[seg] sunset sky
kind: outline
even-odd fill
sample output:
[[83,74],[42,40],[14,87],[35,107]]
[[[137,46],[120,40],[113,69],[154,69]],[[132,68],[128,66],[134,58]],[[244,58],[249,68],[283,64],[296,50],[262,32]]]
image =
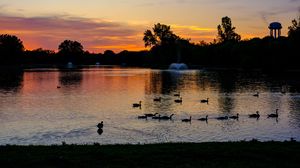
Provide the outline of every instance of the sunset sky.
[[66,39],[76,40],[82,43],[85,49],[94,52],[102,52],[108,49],[118,52],[122,50],[141,50],[145,49],[142,39],[143,33],[146,29],[150,29],[154,24],[159,22],[165,24],[171,25],[174,32],[182,37],[189,38],[194,42],[198,42],[202,40],[209,42],[216,38],[217,33],[215,28],[220,24],[222,16],[229,16],[232,20],[237,32],[242,35],[242,38],[261,37],[268,35],[268,23],[275,21],[281,22],[283,26],[283,35],[287,35],[287,29],[292,19],[296,18],[299,12],[300,0],[190,0],[83,0],[0,0],[0,33],[17,35],[23,42],[27,50],[30,49],[42,48],[46,49],[57,50],[59,43]]

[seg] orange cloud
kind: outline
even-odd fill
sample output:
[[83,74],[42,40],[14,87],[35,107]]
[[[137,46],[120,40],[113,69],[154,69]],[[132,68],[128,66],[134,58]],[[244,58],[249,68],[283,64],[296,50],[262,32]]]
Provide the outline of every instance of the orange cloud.
[[[84,18],[76,18],[67,16],[57,17],[59,16],[39,17],[21,17],[4,15],[0,13],[0,23],[1,21],[0,33],[5,34],[13,34],[18,36],[24,42],[26,49],[44,48],[49,49],[56,50],[59,44],[66,39],[76,40],[82,43],[84,47],[92,52],[102,52],[107,49],[112,49],[115,51],[123,50],[126,43],[129,49],[140,49],[143,47],[141,35],[143,31],[143,28],[123,23],[112,22],[103,20],[96,20]],[[94,46],[104,46],[102,47],[92,47]]]

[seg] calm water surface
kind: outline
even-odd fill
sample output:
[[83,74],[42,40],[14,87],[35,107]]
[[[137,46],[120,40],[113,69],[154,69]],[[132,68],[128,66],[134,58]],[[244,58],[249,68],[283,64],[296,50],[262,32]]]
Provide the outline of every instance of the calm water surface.
[[[292,137],[300,141],[300,77],[291,73],[281,74],[265,74],[261,72],[213,71],[198,70],[176,71],[124,68],[101,68],[85,68],[77,70],[62,71],[57,69],[27,69],[23,71],[1,70],[0,75],[0,144],[58,144],[62,142],[83,144],[97,142],[101,144],[109,144],[181,142],[232,141],[257,139],[262,141],[275,140],[281,141],[288,140]],[[137,119],[138,115],[157,112],[164,115],[176,114],[172,121],[146,120]],[[241,114],[239,120],[221,121],[214,119],[218,116],[233,115],[237,113]],[[174,94],[180,92],[183,99],[183,104],[176,104]],[[100,121],[104,121],[103,133],[99,136],[96,126]],[[272,113],[279,108],[279,116],[277,120],[273,118],[267,118],[267,114]],[[261,116],[258,120],[248,118],[248,114],[254,113],[260,111]],[[142,108],[132,108],[132,104],[142,100]],[[181,119],[188,118],[192,116],[192,123],[182,123]],[[209,114],[208,122],[197,121],[198,118],[204,117]],[[201,104],[199,100],[209,98],[209,104]],[[162,97],[162,102],[153,102],[154,97]],[[253,96],[256,92],[260,93],[259,98]]]

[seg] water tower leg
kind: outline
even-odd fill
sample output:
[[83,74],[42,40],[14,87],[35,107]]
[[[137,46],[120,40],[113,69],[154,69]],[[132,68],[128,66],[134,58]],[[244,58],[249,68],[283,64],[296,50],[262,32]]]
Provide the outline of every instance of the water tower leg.
[[270,29],[270,37],[273,37],[273,31],[274,30]]

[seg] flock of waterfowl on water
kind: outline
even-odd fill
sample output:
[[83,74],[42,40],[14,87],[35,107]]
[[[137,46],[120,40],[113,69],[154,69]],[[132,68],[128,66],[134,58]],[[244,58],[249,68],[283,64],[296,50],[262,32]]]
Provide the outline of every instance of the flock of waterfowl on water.
[[[171,114],[170,116],[162,115],[158,113],[153,113],[155,114],[149,113],[136,117],[139,119],[146,119],[150,118],[154,120],[172,120],[172,117],[176,114]],[[226,115],[227,116],[221,116],[213,118],[209,118],[211,119],[222,120],[230,120],[228,119],[238,120],[239,118],[239,113],[235,114],[237,115],[230,116]],[[174,97],[179,97],[173,101],[176,103],[182,103],[183,101],[182,97],[181,97],[180,93],[176,93],[175,95],[174,93]],[[259,111],[255,111],[257,112],[253,114],[248,114],[248,118],[254,118],[259,119],[260,117]],[[270,118],[278,118],[278,110],[280,109],[276,109],[275,113],[268,114],[267,117]],[[133,103],[132,106],[134,108],[141,108],[142,106],[142,101],[139,101],[139,103]],[[183,119],[180,121],[185,122],[191,122],[192,120],[192,116],[191,116],[188,118]],[[208,115],[204,116],[206,117],[196,119],[199,121],[208,121]],[[161,102],[163,98],[159,97],[152,100],[155,102]],[[209,103],[209,98],[205,99],[199,101],[202,103]],[[254,97],[259,97],[259,92],[255,93],[257,94],[253,94]]]
[[[172,120],[172,117],[176,114],[172,114],[168,116],[157,113],[151,114],[153,113],[147,113],[143,115],[136,117],[139,119],[146,119],[150,118],[154,120]],[[237,120],[239,119],[239,113],[235,114],[237,115],[229,116],[221,116],[213,118],[209,118],[211,119],[222,120],[230,120],[228,119]],[[173,101],[176,103],[182,103],[183,101],[182,97],[181,97],[180,93],[176,93],[175,95],[174,93],[174,97],[179,97]],[[98,129],[98,133],[100,136],[103,132],[103,121],[102,121],[97,125]],[[259,111],[255,111],[257,112],[253,114],[248,114],[248,117],[251,118],[259,119],[260,117]],[[267,117],[270,118],[275,118],[277,119],[279,115],[278,114],[278,110],[280,109],[276,109],[275,113],[268,114]],[[133,103],[132,106],[134,108],[141,108],[142,106],[142,101],[137,102],[139,103]],[[188,117],[190,118],[181,119],[182,122],[191,122],[192,120],[192,116]],[[208,115],[204,116],[206,117],[196,119],[199,121],[208,121]],[[159,97],[152,100],[155,102],[161,102],[163,98]],[[202,103],[209,103],[209,98],[205,99],[199,101]],[[259,97],[259,92],[255,93],[257,94],[253,94],[254,97]]]

